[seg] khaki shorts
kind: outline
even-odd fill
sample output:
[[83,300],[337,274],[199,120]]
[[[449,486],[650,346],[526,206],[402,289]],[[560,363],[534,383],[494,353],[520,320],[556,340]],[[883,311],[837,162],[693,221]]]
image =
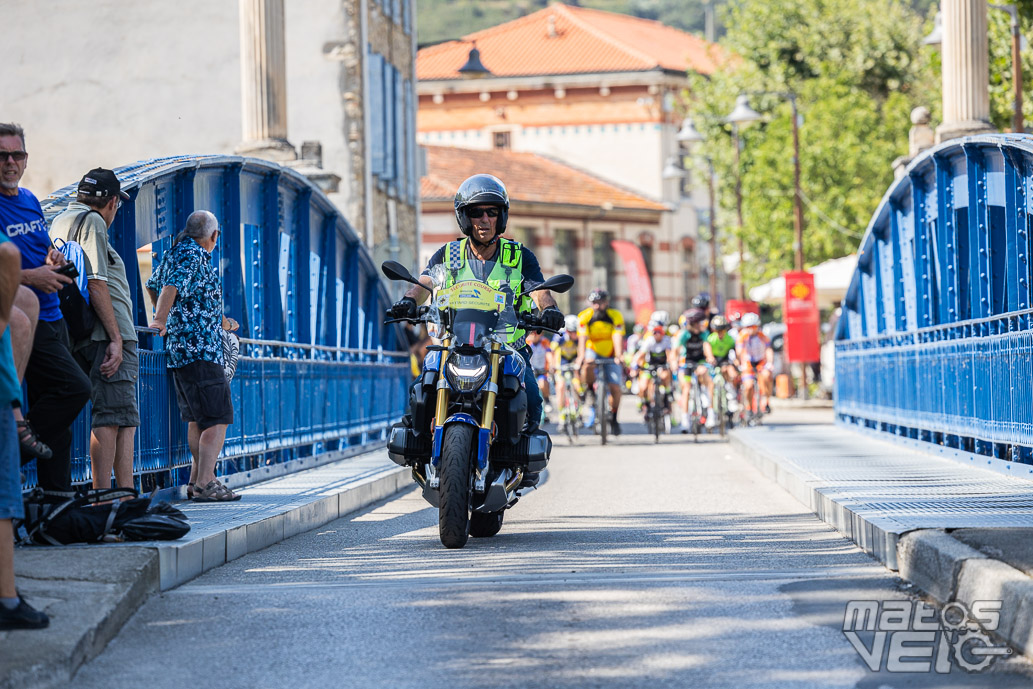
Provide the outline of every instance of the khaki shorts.
[[90,341],[75,352],[75,358],[84,372],[88,374],[91,383],[92,427],[140,427],[140,420],[137,393],[137,384],[139,373],[139,362],[136,342],[127,342],[123,344],[123,360],[117,372],[110,378],[103,376],[99,369],[104,360],[109,341]]

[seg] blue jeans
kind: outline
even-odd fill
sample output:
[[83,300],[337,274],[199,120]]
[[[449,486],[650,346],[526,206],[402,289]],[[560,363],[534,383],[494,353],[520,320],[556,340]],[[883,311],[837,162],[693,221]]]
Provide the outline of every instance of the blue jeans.
[[519,350],[525,362],[523,379],[525,384],[527,399],[528,413],[527,417],[528,423],[540,424],[542,419],[544,401],[538,386],[534,370],[530,362],[531,351],[529,347],[525,347]]
[[0,401],[0,521],[13,518],[20,519],[24,517],[21,489],[20,464],[20,448],[18,440],[13,412],[9,401]]

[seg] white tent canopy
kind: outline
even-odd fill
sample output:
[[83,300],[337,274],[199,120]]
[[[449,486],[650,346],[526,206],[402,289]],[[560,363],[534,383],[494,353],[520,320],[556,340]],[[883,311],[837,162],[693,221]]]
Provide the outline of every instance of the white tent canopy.
[[[813,267],[810,271],[814,276],[819,308],[827,308],[838,305],[845,296],[857,264],[857,254],[850,255],[826,261]],[[785,288],[785,277],[779,277],[749,290],[750,299],[761,303],[780,304],[784,302]]]

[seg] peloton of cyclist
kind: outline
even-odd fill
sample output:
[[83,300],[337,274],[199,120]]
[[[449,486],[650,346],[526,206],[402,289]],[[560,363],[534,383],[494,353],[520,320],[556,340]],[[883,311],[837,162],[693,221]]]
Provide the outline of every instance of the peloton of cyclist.
[[682,329],[675,341],[675,350],[678,354],[679,370],[681,381],[681,404],[683,433],[689,428],[689,401],[691,394],[691,379],[694,374],[700,386],[706,389],[708,402],[700,412],[708,426],[713,426],[714,421],[706,410],[713,397],[713,381],[706,366],[707,357],[705,351],[706,337],[705,324],[708,319],[707,313],[698,308],[691,308],[683,317]]
[[[646,366],[654,368],[661,385],[669,391],[673,390],[671,369],[668,364],[673,348],[673,343],[663,324],[656,322],[651,322],[646,336],[642,338],[637,350],[632,357],[631,368],[633,372],[641,369]],[[653,387],[656,383],[654,377],[644,370],[640,373],[639,396],[641,401],[640,408],[648,415],[654,393]],[[665,408],[670,409],[669,392],[664,401]]]
[[557,404],[560,411],[560,424],[561,430],[565,430],[565,424],[571,420],[567,418],[567,409],[566,388],[563,378],[565,369],[571,370],[576,391],[580,395],[582,390],[576,365],[578,354],[578,319],[576,315],[571,314],[564,317],[564,331],[551,343],[551,366],[555,374],[555,387],[557,394]]
[[768,400],[772,392],[774,354],[770,341],[760,330],[760,318],[758,314],[750,312],[743,315],[740,324],[740,330],[736,345],[736,353],[742,378],[742,399],[747,409],[756,412],[752,405],[752,394],[754,382],[759,382],[760,396],[759,411],[765,413],[769,411]]
[[[591,290],[588,299],[590,307],[578,314],[579,327],[578,331],[579,339],[578,363],[581,373],[581,380],[586,390],[590,390],[595,382],[596,368],[600,369],[608,388],[611,413],[610,425],[614,435],[619,435],[621,431],[617,418],[621,395],[621,371],[618,361],[622,358],[624,333],[624,318],[618,310],[609,308],[609,296],[606,290],[598,288]],[[595,421],[592,417],[585,425],[591,427]],[[594,414],[592,405],[588,413]],[[599,364],[591,365],[598,360]]]

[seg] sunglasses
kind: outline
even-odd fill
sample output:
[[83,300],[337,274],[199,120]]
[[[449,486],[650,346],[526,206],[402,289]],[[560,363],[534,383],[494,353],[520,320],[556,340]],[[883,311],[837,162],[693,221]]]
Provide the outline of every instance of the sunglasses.
[[479,218],[486,214],[489,218],[497,218],[500,214],[500,209],[495,207],[489,207],[487,208],[468,208],[464,209],[464,213],[468,219],[474,220]]
[[10,158],[16,162],[24,161],[27,157],[27,151],[0,151],[0,161],[6,161],[7,158]]

